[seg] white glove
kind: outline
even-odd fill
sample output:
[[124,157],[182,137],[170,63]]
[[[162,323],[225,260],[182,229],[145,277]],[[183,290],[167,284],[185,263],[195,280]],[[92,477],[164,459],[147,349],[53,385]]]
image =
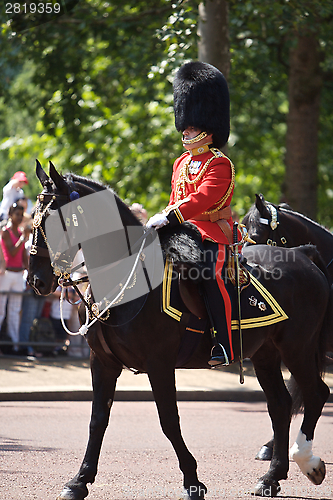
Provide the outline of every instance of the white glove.
[[165,215],[161,213],[157,213],[149,219],[146,225],[147,228],[153,227],[156,229],[158,229],[169,223],[169,221]]

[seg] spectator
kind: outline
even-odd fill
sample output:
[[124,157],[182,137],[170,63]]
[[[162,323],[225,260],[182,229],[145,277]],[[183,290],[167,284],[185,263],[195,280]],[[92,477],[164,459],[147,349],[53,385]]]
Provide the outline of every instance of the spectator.
[[3,198],[0,207],[0,220],[7,219],[8,217],[8,211],[11,206],[20,198],[24,197],[23,186],[28,183],[28,181],[25,172],[21,171],[17,171],[13,176],[9,182],[4,186],[3,191]]
[[29,204],[30,200],[24,196],[25,197],[18,198],[16,201],[17,204],[23,206],[24,212],[22,224],[21,226],[24,227],[28,224],[31,224],[32,220],[31,213],[31,209],[32,207],[29,208]]
[[36,356],[41,354],[36,354],[34,348],[28,345],[28,341],[30,340],[30,331],[33,324],[34,319],[39,319],[41,316],[45,301],[46,297],[36,294],[32,288],[26,283],[25,286],[25,293],[23,297],[21,318],[19,332],[19,341],[25,344],[19,352],[23,354],[29,356]]
[[6,269],[6,264],[3,253],[1,245],[0,246],[0,275],[4,274]]
[[[0,275],[0,314],[0,329],[6,314],[6,306],[8,300],[7,315],[7,332],[13,343],[13,351],[18,352],[20,313],[22,300],[23,282],[23,270],[27,268],[28,263],[27,254],[25,248],[25,243],[27,239],[27,234],[22,232],[19,228],[23,218],[23,208],[15,203],[9,208],[8,221],[7,226],[2,230],[1,245],[3,255],[6,266],[5,272]],[[7,294],[2,292],[17,292]]]

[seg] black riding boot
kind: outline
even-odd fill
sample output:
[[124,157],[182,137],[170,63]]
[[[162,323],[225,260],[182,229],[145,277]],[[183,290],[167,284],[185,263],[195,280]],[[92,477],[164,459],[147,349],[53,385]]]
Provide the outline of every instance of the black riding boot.
[[[205,240],[205,271],[203,275],[203,279],[202,284],[209,315],[211,319],[213,347],[211,353],[211,358],[208,363],[212,366],[223,365],[228,365],[233,359],[229,338],[227,321],[226,316],[226,305],[216,278],[216,264],[218,252],[218,244]],[[224,276],[223,271],[221,276]],[[230,308],[230,301],[228,305]],[[229,301],[229,297],[226,299]]]

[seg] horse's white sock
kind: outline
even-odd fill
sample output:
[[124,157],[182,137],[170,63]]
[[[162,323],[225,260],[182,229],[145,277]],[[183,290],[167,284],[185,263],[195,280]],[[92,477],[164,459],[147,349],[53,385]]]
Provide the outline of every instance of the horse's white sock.
[[303,474],[307,476],[312,473],[314,469],[317,469],[320,465],[321,461],[320,457],[314,456],[312,452],[312,447],[313,441],[311,440],[307,441],[304,433],[300,430],[295,443],[290,449],[289,452],[290,459],[292,459],[296,462]]

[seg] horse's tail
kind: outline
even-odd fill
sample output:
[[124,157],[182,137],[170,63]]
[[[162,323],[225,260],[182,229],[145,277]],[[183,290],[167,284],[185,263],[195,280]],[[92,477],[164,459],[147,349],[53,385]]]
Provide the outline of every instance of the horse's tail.
[[[316,348],[316,357],[318,373],[322,379],[324,376],[328,362],[327,353],[328,348],[333,350],[333,288],[331,288],[330,295],[330,299],[326,310],[324,320],[319,335],[318,342]],[[291,416],[296,416],[303,408],[303,400],[301,391],[294,377],[292,375],[286,384],[287,388],[292,398],[292,403]]]
[[[333,292],[332,279],[328,273],[327,268],[320,254],[315,246],[311,245],[306,245],[298,247],[322,272],[326,278],[330,289],[329,298],[324,317],[318,338],[318,342],[316,346],[316,360],[319,374],[322,378],[326,372],[327,360],[326,354],[328,347],[332,346],[333,350]],[[292,416],[297,415],[303,408],[303,399],[300,389],[293,376],[292,375],[286,385],[292,397]]]
[[327,267],[315,245],[305,245],[299,248],[318,267],[325,276],[329,287],[329,298],[324,317],[317,346],[317,364],[321,378],[325,373],[327,362],[327,358],[326,353],[331,343],[333,348],[333,288],[332,277],[328,272]]

